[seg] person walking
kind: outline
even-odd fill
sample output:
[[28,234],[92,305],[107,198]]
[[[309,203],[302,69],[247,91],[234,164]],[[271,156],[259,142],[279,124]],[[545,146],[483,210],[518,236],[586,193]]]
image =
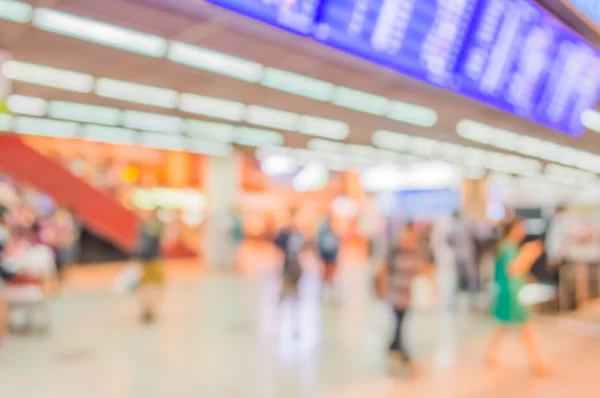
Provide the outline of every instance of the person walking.
[[400,235],[399,240],[390,253],[387,265],[387,297],[392,307],[395,318],[395,325],[392,340],[389,346],[390,358],[392,366],[402,365],[412,374],[416,374],[418,369],[406,346],[403,330],[407,316],[411,308],[412,286],[413,280],[418,274],[426,271],[428,261],[426,248],[422,247],[422,239],[416,226],[412,222],[407,224],[404,232]]
[[300,254],[305,246],[305,237],[297,226],[294,212],[290,212],[286,221],[287,225],[282,228],[278,233],[274,241],[275,246],[279,249],[283,256],[283,286],[281,292],[280,300],[282,301],[287,298],[299,299],[299,283],[302,276],[302,266],[300,258]]
[[337,300],[334,283],[337,267],[338,258],[340,246],[340,238],[334,229],[332,216],[328,214],[318,230],[318,239],[317,243],[319,256],[323,266],[323,296],[329,291],[330,300],[334,302]]
[[528,354],[532,370],[538,374],[544,374],[553,373],[554,369],[542,356],[538,346],[534,327],[529,310],[520,300],[519,294],[526,283],[526,276],[535,261],[543,252],[543,244],[539,241],[528,242],[520,247],[521,243],[527,234],[523,221],[517,218],[504,225],[504,231],[496,249],[495,278],[496,294],[492,312],[494,317],[499,323],[488,346],[487,359],[488,365],[492,367],[497,366],[501,345],[512,326],[519,329],[522,344]]

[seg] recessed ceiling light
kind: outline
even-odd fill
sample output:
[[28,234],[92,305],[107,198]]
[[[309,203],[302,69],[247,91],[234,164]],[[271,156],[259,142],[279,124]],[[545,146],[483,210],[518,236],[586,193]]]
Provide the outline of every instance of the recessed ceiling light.
[[83,138],[89,141],[121,145],[134,145],[135,143],[136,132],[132,130],[123,128],[101,126],[88,124],[83,126]]
[[65,138],[77,138],[80,129],[80,125],[76,123],[52,120],[44,118],[22,117],[17,117],[15,121],[15,131],[21,134]]
[[216,141],[226,143],[232,143],[235,138],[234,129],[235,131],[235,126],[228,124],[217,123],[188,119],[190,120],[186,120],[186,131],[189,136],[204,140]]
[[6,0],[2,0],[0,3],[0,18],[3,19],[19,23],[28,23],[31,19],[33,7],[28,4],[18,1]]
[[180,151],[185,150],[186,142],[182,136],[172,135],[167,135],[158,133],[150,132],[142,132],[141,135],[141,145],[148,148],[160,149],[167,150]]
[[183,129],[183,121],[181,118],[172,116],[154,113],[142,112],[128,110],[124,112],[124,126],[133,129],[144,130],[152,132],[171,134],[175,135],[181,133]]
[[160,37],[89,19],[69,14],[46,8],[37,8],[34,15],[33,24],[40,29],[60,34],[74,38],[108,46],[140,54],[158,58],[164,56],[167,47],[167,43],[166,39]]
[[173,90],[135,83],[105,78],[98,78],[96,85],[96,94],[102,97],[110,98],[160,107],[167,108],[175,108],[178,100],[178,93]]
[[71,91],[86,93],[92,92],[94,85],[94,79],[92,76],[68,70],[60,69],[39,65],[21,62],[13,60],[7,60],[2,66],[2,71],[5,77],[9,79]]
[[171,41],[168,49],[167,58],[172,61],[196,68],[250,82],[259,82],[264,67],[258,63],[199,47],[175,41]]
[[237,121],[243,121],[245,109],[245,104],[239,102],[216,98],[185,93],[180,95],[179,102],[179,109],[185,112],[197,114],[215,118]]
[[391,101],[385,97],[345,87],[337,87],[334,99],[332,102],[337,105],[347,108],[380,116],[385,115],[389,110]]
[[331,83],[306,76],[274,68],[265,68],[260,84],[270,88],[309,98],[327,102],[332,100],[334,96],[335,85]]
[[48,109],[48,116],[52,118],[59,119],[90,123],[117,126],[121,124],[121,111],[115,108],[78,103],[62,101],[50,101]]
[[280,146],[284,144],[284,138],[280,133],[272,131],[245,127],[237,127],[235,131],[235,143],[246,146],[259,147]]
[[317,117],[313,116],[304,115],[300,117],[297,131],[303,134],[337,140],[343,140],[347,138],[349,134],[349,128],[347,124],[341,121],[337,120]]
[[44,99],[40,98],[27,96],[17,95],[10,95],[7,100],[7,105],[10,111],[14,113],[19,114],[35,116],[42,116],[46,114],[47,107],[47,103]]
[[248,123],[262,126],[291,131],[295,131],[298,123],[299,114],[280,110],[276,109],[253,105],[248,105],[246,109],[246,114],[245,119]]
[[387,114],[387,118],[422,127],[432,127],[438,122],[438,115],[436,111],[427,107],[399,101],[392,101],[390,108]]

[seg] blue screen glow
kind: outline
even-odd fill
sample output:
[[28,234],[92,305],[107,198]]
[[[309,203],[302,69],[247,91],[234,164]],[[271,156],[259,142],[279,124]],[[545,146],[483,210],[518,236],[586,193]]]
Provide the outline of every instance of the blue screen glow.
[[210,2],[263,21],[295,32],[307,35],[312,33],[313,28],[321,0],[206,0]]
[[570,135],[579,135],[586,130],[579,119],[582,111],[596,106],[600,89],[600,56],[590,45],[561,24],[557,19],[528,0],[207,0],[215,4],[303,35],[311,35],[318,41],[434,85],[451,89],[479,101]]
[[400,0],[324,0],[321,17],[315,32],[317,40],[387,66],[398,71],[440,86],[446,86],[451,82],[478,0]]
[[577,136],[585,130],[580,121],[580,114],[584,109],[594,107],[598,99],[597,94],[600,84],[597,54],[584,42],[558,23],[553,17],[524,0],[485,0],[469,37],[464,56],[458,68],[457,78],[458,90],[466,95],[520,116],[526,117],[552,128]]

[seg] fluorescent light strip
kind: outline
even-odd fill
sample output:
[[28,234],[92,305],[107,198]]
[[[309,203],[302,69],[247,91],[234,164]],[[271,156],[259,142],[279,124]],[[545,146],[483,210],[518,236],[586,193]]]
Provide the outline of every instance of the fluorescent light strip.
[[600,134],[600,112],[592,109],[587,109],[582,112],[581,117],[581,121],[584,126],[588,129]]
[[166,150],[181,151],[185,150],[185,146],[186,142],[182,136],[168,135],[158,133],[150,132],[142,132],[141,135],[141,144],[143,147]]
[[387,149],[391,149],[402,152],[410,152],[426,158],[440,158],[444,160],[469,166],[478,167],[483,167],[494,170],[504,172],[528,175],[537,175],[541,170],[542,166],[540,162],[532,159],[485,150],[473,147],[468,147],[426,138],[413,136],[382,130],[378,130],[373,135],[372,140],[375,146]]
[[292,131],[296,130],[298,122],[299,115],[295,113],[280,110],[276,109],[253,105],[249,105],[246,109],[246,114],[245,119],[248,123],[272,128]]
[[132,130],[121,128],[100,126],[87,124],[83,128],[83,135],[85,140],[96,142],[121,145],[135,145],[136,132]]
[[40,29],[56,33],[70,37],[152,57],[161,57],[165,55],[167,46],[167,40],[160,37],[89,19],[69,14],[46,8],[37,8],[34,13],[33,24]]
[[199,140],[193,139],[187,139],[185,142],[185,146],[186,150],[194,153],[212,156],[220,156],[218,157],[230,156],[233,152],[233,146],[229,144],[225,143]]
[[337,105],[343,107],[380,116],[384,116],[388,111],[390,104],[390,100],[381,96],[345,87],[337,87],[334,100],[332,102]]
[[55,119],[60,119],[113,126],[117,126],[121,124],[121,111],[115,108],[78,103],[61,101],[51,101],[48,108],[48,116]]
[[422,127],[432,127],[438,122],[438,115],[436,111],[430,108],[422,106],[399,101],[392,101],[387,117],[391,119]]
[[12,131],[14,119],[13,116],[6,114],[0,114],[0,131]]
[[99,78],[96,83],[96,94],[100,96],[115,99],[166,108],[175,108],[178,100],[178,93],[174,90],[145,85],[124,81],[105,78]]
[[28,4],[21,2],[9,0],[2,0],[0,3],[0,19],[3,19],[19,23],[27,23],[31,21],[33,7]]
[[44,118],[22,117],[17,117],[15,121],[15,131],[20,134],[35,135],[63,138],[77,138],[80,129],[80,125],[76,123],[52,120]]
[[303,134],[337,140],[343,140],[347,138],[349,134],[349,128],[347,124],[342,121],[305,115],[300,117],[297,131]]
[[62,89],[65,90],[86,93],[92,92],[94,85],[94,78],[89,75],[71,71],[11,60],[7,60],[2,66],[2,71],[5,77],[9,79],[34,84]]
[[595,154],[560,145],[549,141],[492,127],[488,125],[470,120],[462,120],[457,125],[457,132],[459,136],[466,139],[484,144],[516,152],[525,155],[580,168],[584,170],[588,170],[596,172],[600,172],[600,156]]
[[246,104],[228,100],[185,93],[184,93],[179,96],[179,109],[185,112],[191,113],[222,119],[237,121],[243,121]]
[[186,131],[189,136],[195,138],[212,141],[216,141],[224,143],[232,143],[235,139],[235,126],[228,124],[217,123],[195,120],[190,119],[186,121]]
[[7,100],[7,105],[9,110],[14,113],[18,114],[36,116],[45,116],[47,109],[47,103],[44,99],[40,98],[20,95],[10,95]]
[[167,115],[152,113],[127,110],[124,113],[124,126],[128,128],[160,133],[171,134],[175,135],[181,133],[183,129],[183,121],[181,118]]
[[241,145],[255,147],[261,147],[280,146],[284,144],[284,139],[281,134],[273,131],[244,127],[237,127],[235,130],[235,142]]
[[171,61],[211,72],[250,82],[258,82],[262,76],[263,67],[261,64],[214,51],[176,41],[171,41],[168,49],[167,58]]
[[328,102],[333,100],[335,93],[335,85],[325,81],[275,68],[265,68],[260,84],[273,89],[321,101]]

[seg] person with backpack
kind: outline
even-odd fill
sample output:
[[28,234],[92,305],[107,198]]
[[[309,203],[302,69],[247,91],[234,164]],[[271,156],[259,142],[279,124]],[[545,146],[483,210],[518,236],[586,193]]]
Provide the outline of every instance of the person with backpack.
[[287,225],[282,228],[278,233],[274,241],[275,246],[279,249],[283,256],[283,284],[280,298],[281,302],[287,298],[299,299],[299,283],[302,276],[302,267],[300,257],[301,253],[304,248],[306,241],[304,236],[296,224],[295,215],[293,211],[288,215]]
[[328,214],[318,230],[318,236],[317,245],[319,256],[321,260],[323,268],[322,274],[323,276],[323,295],[326,291],[325,289],[329,290],[331,299],[335,301],[334,280],[336,274],[339,250],[340,248],[340,238],[334,229],[332,217]]

